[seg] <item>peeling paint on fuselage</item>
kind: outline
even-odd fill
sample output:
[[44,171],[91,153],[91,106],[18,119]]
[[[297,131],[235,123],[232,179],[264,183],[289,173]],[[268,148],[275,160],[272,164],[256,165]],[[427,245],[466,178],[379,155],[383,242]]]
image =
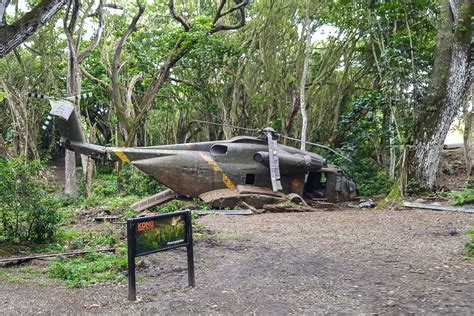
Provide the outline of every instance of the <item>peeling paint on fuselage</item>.
[[[268,168],[262,164],[255,161],[254,156],[257,152],[268,151],[266,141],[251,137],[240,137],[227,141],[206,142],[198,143],[169,145],[141,148],[121,148],[122,152],[133,162],[131,163],[172,189],[190,197],[197,197],[201,194],[212,190],[228,188],[233,189],[240,184],[251,184],[258,186],[271,188],[271,182]],[[293,192],[303,194],[305,171],[287,173],[283,170],[281,179],[284,192]],[[301,154],[311,155],[318,159],[325,160],[320,156],[289,147],[280,145],[278,150],[289,154]],[[211,150],[212,145],[224,145],[228,150],[224,153],[216,153]],[[147,159],[136,159],[143,155],[147,156]],[[251,179],[252,183],[247,183]]]

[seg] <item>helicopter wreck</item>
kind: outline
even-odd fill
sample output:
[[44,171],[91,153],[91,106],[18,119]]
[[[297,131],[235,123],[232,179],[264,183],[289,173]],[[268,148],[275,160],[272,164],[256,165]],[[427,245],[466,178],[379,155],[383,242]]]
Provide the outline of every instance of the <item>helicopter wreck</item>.
[[[335,202],[351,200],[357,195],[356,185],[341,168],[328,164],[324,158],[316,154],[280,144],[275,139],[280,135],[270,128],[261,130],[259,137],[241,136],[226,140],[144,147],[127,148],[105,147],[87,143],[79,131],[80,122],[75,113],[73,105],[64,100],[53,105],[52,113],[59,117],[58,122],[62,143],[65,147],[103,162],[121,161],[135,166],[171,189],[153,197],[158,203],[142,202],[138,209],[146,209],[148,205],[156,205],[179,196],[199,198],[215,207],[235,207],[244,203],[260,209],[265,204],[276,203],[297,197],[303,202],[302,196],[307,200]],[[63,107],[60,111],[53,106]]]

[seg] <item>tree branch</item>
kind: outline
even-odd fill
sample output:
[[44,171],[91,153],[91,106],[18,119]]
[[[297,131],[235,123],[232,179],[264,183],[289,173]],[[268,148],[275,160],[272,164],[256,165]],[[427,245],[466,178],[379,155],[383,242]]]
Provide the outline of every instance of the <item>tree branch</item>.
[[98,19],[98,28],[91,43],[89,47],[82,52],[81,52],[77,58],[79,64],[82,63],[85,58],[87,58],[98,45],[102,37],[102,36],[104,29],[104,25],[103,4],[103,0],[99,0],[99,4],[95,13],[94,14]]
[[138,81],[143,78],[143,76],[142,74],[138,74],[134,76],[133,76],[128,85],[127,90],[127,97],[126,101],[128,106],[131,106],[132,104],[132,97],[135,86]]
[[188,32],[190,28],[190,26],[189,24],[183,16],[177,14],[175,9],[174,0],[169,0],[169,4],[168,5],[170,12],[175,20],[179,22],[183,27],[186,32]]
[[85,69],[83,65],[79,64],[80,69],[81,71],[87,78],[100,84],[110,93],[112,94],[112,90],[113,92],[111,85],[102,80],[101,80],[97,78],[91,74]]
[[248,2],[247,1],[243,1],[241,2],[235,6],[226,11],[225,11],[222,13],[221,13],[219,18],[221,18],[233,12],[242,8],[248,4]]
[[82,41],[84,25],[85,25],[87,17],[90,13],[95,2],[94,0],[93,0],[88,3],[89,4],[82,15],[82,19],[80,21],[78,29],[74,32],[77,34],[75,46],[75,50],[78,54],[80,49]]
[[[241,28],[245,25],[245,7],[249,4],[249,0],[235,0],[237,4],[233,7],[222,13],[223,4],[227,1],[222,0],[219,6],[216,14],[214,20],[214,26],[209,33],[215,33],[220,31],[233,30]],[[222,17],[235,11],[239,9],[239,22],[233,25],[226,25],[224,24],[216,25]]]
[[0,57],[3,57],[16,47],[22,43],[38,29],[46,23],[64,4],[66,0],[44,0],[37,4],[33,9],[11,25],[0,26]]
[[115,50],[112,65],[112,73],[111,73],[113,96],[115,106],[122,106],[122,101],[120,95],[120,90],[119,75],[121,68],[121,56],[125,43],[131,34],[136,30],[136,26],[138,22],[144,11],[144,7],[139,0],[137,0],[138,10],[136,14],[133,18],[128,27],[126,31],[122,36]]
[[221,1],[216,12],[215,16],[213,20],[213,24],[217,23],[217,22],[221,16],[221,13],[224,6],[227,1],[228,0],[221,0]]

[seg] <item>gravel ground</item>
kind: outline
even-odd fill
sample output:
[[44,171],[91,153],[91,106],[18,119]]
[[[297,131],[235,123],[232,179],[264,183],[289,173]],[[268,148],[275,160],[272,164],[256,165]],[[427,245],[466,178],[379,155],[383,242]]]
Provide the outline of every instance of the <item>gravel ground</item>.
[[139,301],[131,303],[126,300],[127,284],[96,285],[81,289],[67,289],[58,282],[39,283],[34,281],[20,284],[0,281],[0,314],[37,313],[158,313],[163,314],[214,313],[250,313],[274,315],[294,313],[375,313],[404,314],[420,313],[437,314],[474,314],[474,261],[463,256],[462,251],[468,237],[461,232],[474,223],[474,215],[416,210],[394,211],[360,210],[349,209],[330,212],[265,214],[250,216],[208,216],[198,220],[209,229],[209,234],[195,240],[196,288],[187,288],[186,257],[184,249],[144,257],[137,273],[140,281],[138,287]]

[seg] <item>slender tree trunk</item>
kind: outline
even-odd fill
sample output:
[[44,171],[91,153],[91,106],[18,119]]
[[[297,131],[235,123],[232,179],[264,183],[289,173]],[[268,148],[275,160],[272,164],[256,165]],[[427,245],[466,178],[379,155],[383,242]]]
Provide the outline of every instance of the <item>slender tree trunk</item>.
[[[68,47],[67,89],[67,93],[69,96],[81,94],[81,89],[82,73],[80,69],[80,64],[88,57],[98,44],[101,38],[103,28],[102,1],[100,1],[96,13],[99,19],[99,23],[98,28],[90,46],[82,52],[80,52],[80,42],[82,34],[82,24],[86,18],[92,7],[93,2],[87,7],[80,23],[78,20],[82,3],[78,0],[69,0],[66,11],[66,15],[63,21],[64,25],[64,31],[66,35]],[[66,150],[65,167],[66,184],[65,189],[66,194],[71,195],[75,195],[77,191],[77,185],[75,169],[76,169],[75,153]],[[85,155],[80,155],[83,174],[86,177],[89,169],[89,158]],[[80,119],[80,102],[78,99],[75,104],[75,114]],[[82,124],[80,124],[80,130],[85,140],[85,130]],[[79,22],[79,30],[75,30]],[[77,37],[77,42],[74,38],[75,34]]]
[[[93,159],[89,156],[86,156],[88,160],[87,164],[86,179],[86,194],[89,198],[92,194],[93,183],[93,179],[95,167],[95,163]],[[96,138],[96,124],[94,124],[91,129],[90,133],[90,137],[89,141],[90,143],[94,143]]]
[[395,132],[393,126],[395,122],[394,121],[394,115],[392,110],[390,108],[389,113],[390,111],[389,130],[389,146],[390,150],[389,151],[390,155],[389,162],[389,176],[392,180],[395,176],[396,165],[396,161],[397,155],[396,157],[395,142]]
[[[65,192],[67,195],[74,196],[77,194],[77,189],[76,166],[76,157],[74,152],[66,149],[65,160]],[[73,50],[72,43],[69,43],[68,58],[67,86],[67,93],[70,97],[76,89],[75,88],[75,58]],[[80,116],[80,112],[77,111],[78,107],[76,104],[76,111],[72,114],[75,115]]]
[[412,159],[411,176],[416,178],[420,185],[433,190],[436,184],[436,178],[441,152],[446,135],[467,93],[469,77],[470,31],[470,18],[473,13],[473,5],[470,0],[440,0],[440,13],[437,40],[437,47],[430,85],[424,98],[417,124],[419,128],[415,136],[414,143],[415,147]]
[[306,0],[306,18],[304,28],[303,28],[306,32],[306,43],[305,48],[303,69],[300,84],[300,110],[302,118],[301,143],[301,150],[305,150],[306,146],[307,120],[308,120],[307,115],[305,99],[305,89],[310,59],[312,51],[311,36],[311,30],[310,7],[310,1]]

